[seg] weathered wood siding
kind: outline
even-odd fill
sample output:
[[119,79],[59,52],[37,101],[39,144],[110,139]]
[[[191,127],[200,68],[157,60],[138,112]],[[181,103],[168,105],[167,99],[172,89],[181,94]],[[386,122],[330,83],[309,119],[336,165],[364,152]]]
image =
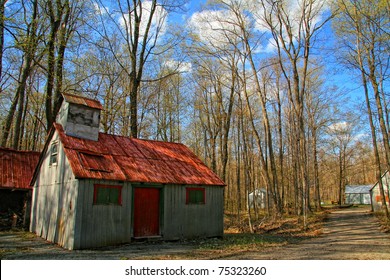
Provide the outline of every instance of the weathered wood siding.
[[205,204],[197,205],[186,204],[186,187],[202,187],[200,186],[191,186],[175,185],[173,186],[165,186],[163,193],[164,201],[163,210],[163,225],[162,234],[164,239],[180,239],[204,237],[216,237],[223,236],[223,187],[205,186]]
[[[133,225],[134,220],[133,213],[133,188],[141,186],[125,182],[89,179],[76,179],[73,174],[60,142],[59,143],[57,133],[55,133],[43,159],[33,190],[33,197],[30,230],[49,241],[57,243],[67,249],[78,249],[100,247],[130,242],[134,236]],[[142,187],[161,188],[161,196],[160,231],[162,238],[166,240],[223,236],[223,187],[215,186],[151,185],[143,183]],[[121,197],[121,205],[94,205],[94,188],[95,184],[106,185],[122,186]],[[200,205],[186,204],[186,190],[190,187],[203,187],[205,191],[205,204]],[[58,159],[57,164],[49,166],[51,142],[58,142]]]
[[370,205],[371,200],[370,195],[371,194],[355,193],[348,193],[344,195],[346,196],[345,201],[346,204],[353,204]]
[[100,110],[93,108],[89,108],[85,106],[76,104],[71,104],[64,102],[61,108],[57,117],[57,121],[63,126],[66,133],[68,135],[96,141],[98,140],[100,117]]
[[[74,177],[64,153],[61,143],[58,139],[57,133],[55,133],[43,158],[37,178],[33,187],[33,192],[31,216],[30,231],[34,232],[38,235],[52,242],[57,243],[66,248],[73,249],[74,234],[74,212],[77,196],[78,181]],[[58,142],[58,150],[57,163],[49,166],[50,156],[50,147],[53,142]]]
[[[371,197],[372,207],[374,211],[380,211],[382,207],[382,203],[379,188],[379,183],[376,183],[372,189],[371,192]],[[381,177],[385,194],[387,206],[390,210],[389,195],[390,197],[390,171],[388,171]]]
[[[131,242],[132,200],[132,192],[130,183],[114,181],[107,181],[87,179],[80,179],[78,191],[79,191],[76,211],[75,232],[75,241],[73,249],[77,249],[99,247]],[[98,184],[122,186],[122,205],[94,205],[94,184]]]

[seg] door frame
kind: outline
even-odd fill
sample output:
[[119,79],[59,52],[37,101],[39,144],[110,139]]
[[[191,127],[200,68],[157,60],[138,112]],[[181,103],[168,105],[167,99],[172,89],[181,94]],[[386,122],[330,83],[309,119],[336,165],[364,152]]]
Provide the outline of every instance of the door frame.
[[[131,234],[132,238],[137,239],[160,237],[162,237],[163,227],[163,217],[164,201],[163,196],[164,198],[164,190],[163,185],[154,185],[134,184],[136,185],[132,185],[132,204],[131,211],[132,209],[131,220],[131,227],[132,225]],[[135,214],[136,216],[135,207],[135,202],[136,198],[135,194],[136,190],[140,188],[147,189],[158,189],[159,191],[159,220],[158,224],[159,229],[158,230],[159,232],[157,236],[135,236]]]

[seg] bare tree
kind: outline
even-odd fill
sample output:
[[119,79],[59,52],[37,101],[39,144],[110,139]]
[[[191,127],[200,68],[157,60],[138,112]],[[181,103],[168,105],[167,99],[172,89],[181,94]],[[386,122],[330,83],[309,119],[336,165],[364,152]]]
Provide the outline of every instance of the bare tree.
[[10,108],[6,119],[3,126],[3,131],[1,143],[1,146],[5,146],[7,142],[10,132],[12,123],[15,119],[13,137],[11,146],[16,149],[19,149],[23,113],[25,109],[25,93],[27,81],[36,63],[39,59],[37,58],[38,46],[41,34],[41,30],[39,16],[39,1],[35,0],[33,1],[22,1],[20,8],[21,12],[24,16],[24,20],[23,25],[26,27],[25,32],[22,36],[18,36],[17,31],[13,35],[17,46],[22,52],[22,63],[20,67],[20,73],[18,79],[18,85]]
[[344,58],[346,62],[350,66],[357,70],[360,76],[366,101],[367,110],[371,131],[372,140],[374,149],[374,154],[378,168],[377,177],[384,212],[389,219],[390,217],[386,204],[381,175],[383,171],[379,150],[380,141],[378,139],[377,133],[374,121],[374,114],[370,94],[369,86],[371,85],[374,97],[379,125],[382,136],[382,143],[385,151],[384,155],[386,168],[389,169],[390,152],[389,135],[388,127],[386,124],[383,107],[384,101],[380,90],[384,88],[381,84],[385,81],[386,72],[389,67],[388,45],[390,33],[389,32],[389,7],[386,2],[379,0],[374,2],[363,0],[355,1],[341,0],[337,2],[337,7],[339,14],[335,25],[338,36],[343,36],[342,42],[342,46],[346,51]]
[[[1,0],[0,3],[0,86],[1,86],[2,82],[3,70],[2,72],[3,64],[3,58],[4,44],[4,40],[5,22],[5,8],[6,2],[9,0]],[[2,92],[1,88],[0,89],[0,93]]]
[[305,99],[307,95],[307,85],[309,77],[308,72],[310,63],[311,51],[314,41],[314,36],[324,25],[331,18],[326,18],[321,21],[316,21],[324,10],[325,1],[307,0],[298,1],[297,7],[291,6],[291,2],[285,1],[264,0],[260,2],[262,9],[258,15],[261,20],[271,32],[276,45],[279,58],[279,64],[285,79],[288,85],[288,94],[296,127],[294,134],[296,138],[297,159],[298,176],[300,184],[302,203],[302,210],[304,218],[304,227],[307,228],[307,214],[309,207],[309,185],[307,151],[307,147],[304,109]]
[[[143,81],[143,75],[145,66],[155,55],[164,53],[173,48],[179,42],[178,37],[172,36],[170,40],[163,40],[162,37],[166,31],[167,17],[169,12],[180,9],[184,1],[172,1],[166,0],[159,2],[156,0],[146,1],[136,0],[116,1],[116,5],[109,8],[105,6],[103,1],[97,0],[96,2],[99,7],[99,15],[101,19],[102,27],[103,31],[97,30],[108,45],[108,51],[111,51],[118,65],[127,74],[130,103],[130,133],[132,137],[138,137],[138,102],[140,86]],[[124,44],[124,50],[119,53],[116,52],[111,40],[114,37],[121,40]],[[109,9],[114,11],[113,13]]]
[[47,65],[45,69],[47,73],[46,96],[45,104],[47,128],[49,130],[55,119],[62,102],[65,56],[69,41],[76,30],[79,22],[81,22],[83,7],[83,2],[68,0],[51,0],[45,2],[45,9],[49,23],[49,32],[47,40]]

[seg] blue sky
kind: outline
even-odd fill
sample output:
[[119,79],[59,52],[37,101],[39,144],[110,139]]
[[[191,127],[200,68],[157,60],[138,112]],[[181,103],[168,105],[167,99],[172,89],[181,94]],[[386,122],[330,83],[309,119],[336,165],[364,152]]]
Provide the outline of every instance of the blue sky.
[[[337,61],[336,56],[337,48],[335,44],[335,39],[333,35],[333,31],[331,26],[331,22],[328,22],[318,36],[319,41],[315,42],[315,46],[312,50],[312,55],[320,57],[325,66],[323,77],[326,89],[331,97],[336,93],[332,90],[336,89],[338,93],[342,94],[349,99],[347,102],[342,103],[340,110],[346,112],[353,111],[357,112],[360,104],[360,114],[365,117],[365,100],[364,93],[361,86],[360,76],[358,76],[356,72],[349,71],[346,66],[342,65]],[[206,0],[198,1],[193,0],[188,2],[187,11],[186,15],[181,15],[181,20],[187,20],[195,13],[201,11],[202,6],[204,6],[207,1]]]

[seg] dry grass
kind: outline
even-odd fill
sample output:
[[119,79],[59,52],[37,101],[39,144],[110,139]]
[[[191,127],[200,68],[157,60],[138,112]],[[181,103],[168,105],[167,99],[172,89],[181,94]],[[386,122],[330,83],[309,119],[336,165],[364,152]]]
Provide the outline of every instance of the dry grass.
[[165,255],[155,256],[155,259],[161,260],[166,259],[217,259],[233,257],[246,252],[258,252],[275,247],[279,247],[294,243],[298,243],[308,238],[319,236],[322,232],[322,224],[326,216],[325,212],[312,214],[308,219],[308,227],[305,231],[303,227],[302,218],[291,216],[276,219],[261,217],[257,220],[253,222],[253,232],[251,233],[249,229],[247,215],[241,215],[239,220],[236,215],[229,213],[225,215],[225,230],[223,238],[205,239],[196,241],[196,249],[190,253],[171,255]]
[[380,230],[381,228],[381,231],[386,233],[390,233],[390,221],[383,212],[375,212],[374,214],[379,221],[381,225]]
[[250,229],[248,215],[242,215],[239,219],[231,214],[226,215],[225,220],[225,233],[246,233],[263,234],[286,235],[298,237],[315,237],[322,233],[322,224],[328,213],[324,211],[311,214],[307,220],[307,226],[306,230],[304,229],[303,218],[300,216],[285,216],[280,218],[261,216],[256,220],[252,219],[252,232]]

